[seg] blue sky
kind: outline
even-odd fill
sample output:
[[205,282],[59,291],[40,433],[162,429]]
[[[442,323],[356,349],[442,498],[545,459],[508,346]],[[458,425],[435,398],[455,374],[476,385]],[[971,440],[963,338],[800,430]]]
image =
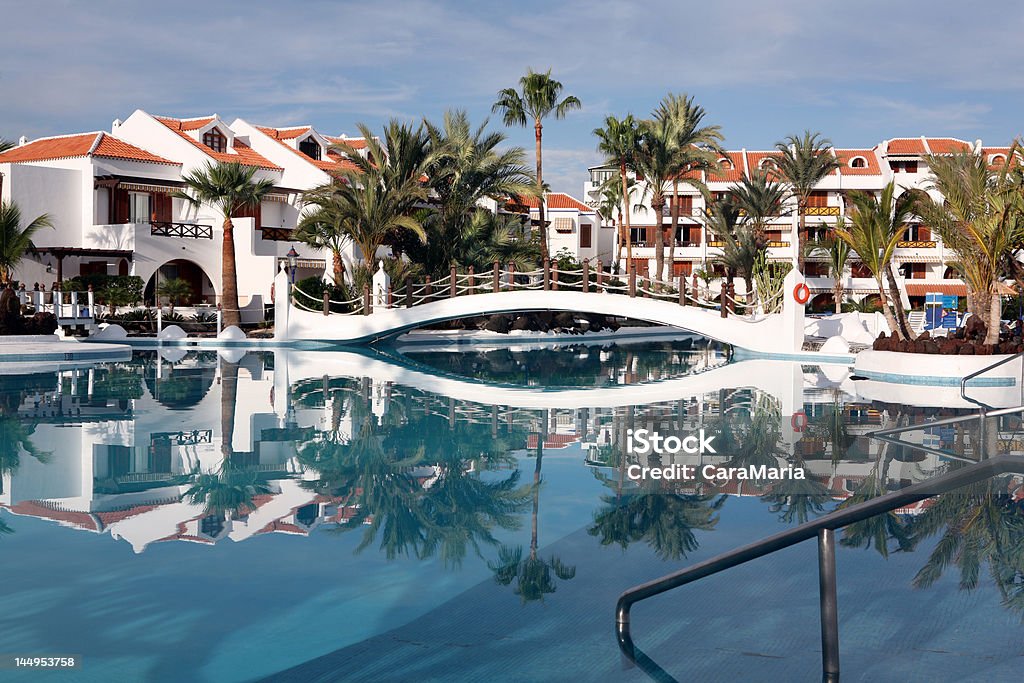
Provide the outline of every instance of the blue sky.
[[[111,121],[142,107],[152,113],[185,116],[214,113],[272,125],[311,123],[324,133],[354,133],[356,121],[378,129],[387,118],[439,118],[446,108],[466,108],[475,122],[487,117],[497,89],[514,85],[527,68],[548,69],[584,102],[583,110],[545,126],[545,178],[554,189],[580,195],[587,165],[599,162],[591,132],[608,113],[646,115],[668,91],[690,93],[708,110],[708,122],[721,124],[729,148],[765,148],[786,135],[808,128],[822,132],[840,146],[871,146],[885,138],[906,135],[949,135],[999,145],[1024,132],[1024,71],[1019,66],[1024,4],[1003,0],[942,6],[936,2],[721,0],[717,2],[607,2],[603,0],[501,3],[394,0],[387,2],[206,2],[142,3],[107,0],[18,3],[0,0],[5,29],[0,48],[0,136],[11,139],[109,128]],[[533,150],[530,130],[510,129],[511,142]]]

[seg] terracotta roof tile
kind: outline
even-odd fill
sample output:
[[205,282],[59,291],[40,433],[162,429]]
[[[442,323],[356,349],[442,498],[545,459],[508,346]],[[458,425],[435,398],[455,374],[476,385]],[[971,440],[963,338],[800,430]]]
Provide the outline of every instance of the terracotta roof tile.
[[932,154],[953,154],[966,152],[970,152],[974,147],[968,142],[952,138],[927,138],[928,147]]
[[[596,211],[593,208],[565,193],[560,193],[554,192],[545,194],[546,208],[553,209],[575,209],[585,213],[592,213]],[[535,198],[525,197],[517,197],[513,203],[514,203],[534,209],[539,208],[539,203]]]
[[126,142],[104,132],[93,132],[80,134],[40,139],[12,149],[0,155],[0,163],[8,162],[12,163],[92,156],[171,165],[182,165],[180,163],[168,160]]
[[[870,149],[835,149],[836,156],[841,164],[841,172],[843,176],[862,175],[880,175],[881,173],[874,151]],[[850,164],[851,160],[858,157],[863,158],[866,164],[864,167],[852,167]]]
[[189,135],[185,131],[197,129],[211,122],[213,118],[182,120],[157,116],[153,118],[158,121],[213,159],[224,162],[237,162],[243,165],[256,167],[271,170],[283,170],[260,155],[236,138],[233,145],[235,153],[223,152],[216,152]]
[[317,160],[310,157],[303,152],[291,146],[283,141],[294,139],[312,130],[310,126],[287,129],[279,129],[271,127],[254,126],[259,130],[279,143],[290,151],[298,155],[304,160],[322,170],[329,172],[335,172],[341,170],[357,170],[357,166],[334,150],[328,150],[326,159]]
[[967,288],[965,284],[947,283],[936,282],[928,284],[914,284],[907,282],[906,287],[908,296],[923,296],[929,293],[940,293],[946,295],[967,296]]
[[73,526],[92,531],[99,531],[96,522],[89,513],[76,511],[59,510],[43,505],[37,501],[22,501],[13,506],[5,506],[14,514],[53,520],[65,526]]
[[924,155],[926,152],[923,141],[919,138],[896,138],[889,141],[886,148],[886,153],[892,155]]
[[335,144],[344,143],[355,149],[366,149],[367,143],[365,138],[352,138],[329,136],[324,136],[328,141]]
[[715,172],[709,172],[708,177],[708,182],[737,182],[742,178],[743,172],[743,157],[741,152],[735,151],[729,151],[723,158],[728,160],[731,164],[731,168],[725,168],[726,164],[719,160],[723,168]]

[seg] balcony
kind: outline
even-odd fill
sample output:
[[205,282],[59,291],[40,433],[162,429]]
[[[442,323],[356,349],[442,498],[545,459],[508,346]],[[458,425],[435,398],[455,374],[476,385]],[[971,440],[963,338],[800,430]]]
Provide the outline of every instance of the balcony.
[[273,227],[263,226],[259,228],[263,240],[268,241],[291,241],[294,239],[293,234],[294,233],[293,229],[281,227]]
[[153,236],[176,238],[201,239],[213,239],[213,230],[211,225],[206,225],[194,223],[187,223],[167,221],[154,221],[150,224],[151,228],[150,234]]
[[901,241],[897,242],[897,248],[925,249],[936,248],[938,242],[934,241]]
[[840,208],[837,206],[826,206],[824,207],[806,207],[804,214],[806,216],[833,216],[838,217],[840,214]]

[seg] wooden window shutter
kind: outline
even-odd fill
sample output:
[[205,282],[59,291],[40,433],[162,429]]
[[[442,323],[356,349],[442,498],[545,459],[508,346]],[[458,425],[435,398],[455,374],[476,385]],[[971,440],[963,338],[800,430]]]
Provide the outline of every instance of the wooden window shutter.
[[579,244],[580,248],[590,248],[592,245],[592,226],[588,223],[580,223],[579,229],[580,233]]

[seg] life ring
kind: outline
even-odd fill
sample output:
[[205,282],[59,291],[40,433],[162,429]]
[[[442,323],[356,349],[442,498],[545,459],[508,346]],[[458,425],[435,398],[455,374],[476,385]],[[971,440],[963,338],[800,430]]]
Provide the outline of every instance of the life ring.
[[799,433],[805,429],[808,423],[807,415],[801,410],[793,414],[791,418],[791,425],[794,431]]
[[794,287],[793,294],[794,300],[798,303],[802,305],[806,304],[810,298],[810,291],[808,287],[805,283],[799,283]]

